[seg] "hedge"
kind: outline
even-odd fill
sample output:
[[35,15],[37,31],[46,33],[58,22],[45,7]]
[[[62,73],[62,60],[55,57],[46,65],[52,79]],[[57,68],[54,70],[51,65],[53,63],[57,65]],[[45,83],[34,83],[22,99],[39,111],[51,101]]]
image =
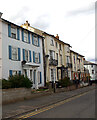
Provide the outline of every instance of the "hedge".
[[23,87],[27,88],[31,88],[33,83],[31,82],[33,81],[29,80],[27,76],[25,78],[24,75],[13,75],[15,76],[11,76],[7,79],[9,80],[3,79],[2,80],[2,89],[15,88],[19,88]]

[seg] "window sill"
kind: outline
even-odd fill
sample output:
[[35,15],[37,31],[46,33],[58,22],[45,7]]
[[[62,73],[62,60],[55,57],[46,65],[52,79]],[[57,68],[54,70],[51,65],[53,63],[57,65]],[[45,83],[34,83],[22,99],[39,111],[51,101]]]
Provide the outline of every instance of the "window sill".
[[20,40],[18,39],[13,37],[9,37],[16,40]]
[[55,45],[51,44],[49,45],[53,46]]
[[29,44],[31,43],[23,41],[22,42]]
[[8,60],[17,61],[21,61],[19,60],[10,59]]
[[42,63],[33,62],[36,64],[40,64]]
[[33,46],[40,47],[39,45],[32,44],[35,45]]

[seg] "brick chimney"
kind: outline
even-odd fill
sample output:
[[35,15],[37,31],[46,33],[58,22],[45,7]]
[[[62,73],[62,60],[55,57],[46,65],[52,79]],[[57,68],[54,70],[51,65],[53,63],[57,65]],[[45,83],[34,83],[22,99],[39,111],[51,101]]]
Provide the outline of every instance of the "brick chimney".
[[56,38],[59,39],[59,35],[57,34],[56,33]]
[[0,18],[1,18],[3,13],[0,12]]

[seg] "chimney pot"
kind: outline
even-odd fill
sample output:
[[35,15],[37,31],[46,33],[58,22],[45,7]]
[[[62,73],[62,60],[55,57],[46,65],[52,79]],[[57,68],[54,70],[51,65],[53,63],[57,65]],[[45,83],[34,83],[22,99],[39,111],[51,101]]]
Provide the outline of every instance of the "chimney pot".
[[59,35],[57,34],[56,33],[56,38],[59,39]]

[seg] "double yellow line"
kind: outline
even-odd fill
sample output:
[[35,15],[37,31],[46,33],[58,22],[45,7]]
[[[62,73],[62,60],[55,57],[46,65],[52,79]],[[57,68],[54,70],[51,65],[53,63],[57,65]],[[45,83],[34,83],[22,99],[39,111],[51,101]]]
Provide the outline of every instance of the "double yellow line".
[[23,115],[19,117],[18,116],[19,120],[21,120],[25,118],[29,118],[30,117],[38,114],[51,109],[55,107],[59,106],[65,103],[80,97],[88,93],[90,91],[83,93],[70,98],[64,100],[60,102],[54,104],[47,107],[45,107],[36,111],[29,113],[25,115]]

